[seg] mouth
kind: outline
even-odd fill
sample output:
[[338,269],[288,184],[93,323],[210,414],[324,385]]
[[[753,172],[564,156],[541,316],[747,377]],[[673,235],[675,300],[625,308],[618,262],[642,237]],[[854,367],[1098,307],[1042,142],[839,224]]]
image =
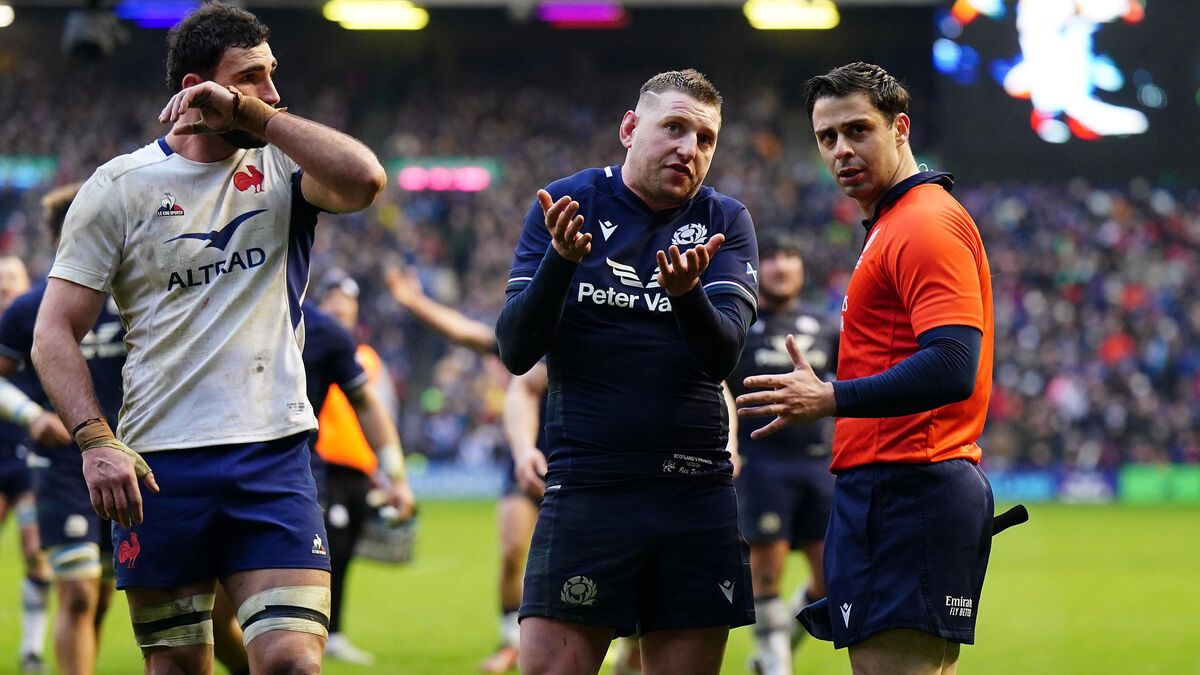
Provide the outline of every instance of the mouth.
[[838,171],[836,175],[839,182],[845,185],[861,182],[865,176],[863,169],[854,167],[847,167]]
[[674,163],[667,166],[668,169],[673,171],[683,176],[688,177],[692,177],[692,172],[686,165],[678,163]]

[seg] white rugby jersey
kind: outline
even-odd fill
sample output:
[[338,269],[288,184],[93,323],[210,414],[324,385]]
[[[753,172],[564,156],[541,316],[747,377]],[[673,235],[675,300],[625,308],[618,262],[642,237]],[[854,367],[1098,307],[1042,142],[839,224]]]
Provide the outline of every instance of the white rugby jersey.
[[306,395],[301,304],[308,280],[309,257],[318,210],[302,198],[299,188],[300,172],[296,163],[274,146],[240,151],[217,163],[196,163],[173,152],[163,138],[105,164],[85,183],[67,214],[60,246],[50,275],[112,294],[127,330],[128,359],[123,371],[125,397],[117,436],[137,451],[144,452],[271,440],[316,428],[316,420]]

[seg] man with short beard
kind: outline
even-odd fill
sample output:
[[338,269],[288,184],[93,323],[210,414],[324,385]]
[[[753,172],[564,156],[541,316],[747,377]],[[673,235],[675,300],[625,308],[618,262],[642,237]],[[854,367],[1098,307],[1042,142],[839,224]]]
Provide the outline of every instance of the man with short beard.
[[[319,673],[329,614],[329,564],[324,525],[309,464],[308,436],[317,424],[306,394],[301,351],[304,340],[303,298],[318,211],[347,212],[368,207],[387,180],[374,153],[353,138],[275,107],[280,99],[272,78],[276,65],[265,26],[246,10],[211,2],[191,13],[168,34],[168,85],[174,93],[158,119],[173,126],[166,136],[102,166],[85,184],[69,212],[36,327],[32,358],[49,396],[83,452],[83,471],[96,512],[113,520],[117,586],[126,590],[135,634],[148,672],[211,673],[213,587],[219,579],[237,610],[253,672]],[[125,399],[117,435],[112,432],[99,407],[78,345],[106,299],[110,291],[127,329],[128,363],[124,371]]]
[[722,382],[735,367],[756,309],[758,255],[752,221],[744,205],[703,185],[716,147],[721,121],[721,96],[707,79],[693,69],[659,74],[642,85],[636,109],[625,112],[618,133],[627,154],[623,165],[585,170],[541,189],[524,222],[507,287],[508,300],[496,327],[501,358],[512,373],[525,373],[545,355],[549,376],[546,422],[546,491],[530,548],[521,610],[521,672],[526,673],[597,673],[612,637],[639,634],[645,673],[718,674],[730,628],[754,622],[744,541],[740,537],[728,441],[729,427]]

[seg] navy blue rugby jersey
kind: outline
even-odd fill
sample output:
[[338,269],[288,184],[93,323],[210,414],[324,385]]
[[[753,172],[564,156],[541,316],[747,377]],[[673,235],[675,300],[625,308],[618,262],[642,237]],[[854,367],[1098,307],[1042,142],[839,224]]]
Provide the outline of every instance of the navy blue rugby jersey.
[[308,398],[314,411],[321,411],[331,385],[337,384],[346,394],[355,390],[367,383],[367,374],[356,359],[357,346],[353,336],[333,318],[310,304],[304,304],[303,309],[305,340],[302,355],[304,365]]
[[[102,410],[110,425],[115,429],[123,402],[123,388],[122,371],[126,361],[125,328],[110,297],[105,302],[93,328],[85,335],[80,347],[92,378],[96,396]],[[21,368],[11,379],[27,396],[49,411],[52,407],[32,366],[31,353],[36,317],[46,290],[47,282],[43,280],[26,293],[15,299],[0,318],[0,354],[21,363]]]
[[13,423],[0,421],[0,460],[13,456],[15,452],[15,448],[23,443],[27,437],[25,429]]
[[[684,251],[721,232],[727,238],[699,281],[709,298],[733,293],[753,309],[757,304],[758,247],[749,213],[741,203],[705,186],[684,206],[665,213],[653,213],[622,181],[619,166],[585,170],[546,187],[554,200],[568,194],[579,203],[584,232],[592,233],[592,248],[575,270],[565,302],[562,319],[547,354],[549,385],[545,424],[548,458],[552,469],[561,460],[570,459],[573,466],[585,466],[576,460],[652,454],[646,470],[666,461],[658,453],[689,453],[717,462],[727,459],[728,415],[719,378],[706,373],[690,352],[672,313],[671,300],[657,282],[656,252],[674,244]],[[552,242],[536,199],[525,219],[506,290],[510,299],[528,285]],[[637,472],[634,463],[622,464]]]
[[[786,347],[786,335],[793,334],[800,350],[820,378],[831,381],[836,371],[837,325],[821,313],[800,305],[778,311],[760,308],[757,322],[750,328],[742,357],[728,382],[735,397],[750,392],[742,383],[749,376],[792,372],[794,367]],[[806,456],[827,456],[831,454],[832,418],[827,418],[810,424],[790,425],[762,440],[751,440],[750,433],[768,424],[773,418],[743,418],[738,421],[739,452],[748,455],[763,451]]]

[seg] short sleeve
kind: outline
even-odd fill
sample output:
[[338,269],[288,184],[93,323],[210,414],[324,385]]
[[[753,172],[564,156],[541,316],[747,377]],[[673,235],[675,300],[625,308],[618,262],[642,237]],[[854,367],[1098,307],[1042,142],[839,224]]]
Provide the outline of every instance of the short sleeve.
[[357,346],[351,334],[344,328],[329,319],[329,351],[327,355],[327,364],[331,381],[348,394],[367,384],[368,376],[357,357]]
[[121,196],[114,189],[111,176],[103,169],[96,172],[81,188],[66,214],[59,247],[49,276],[62,279],[102,292],[109,292],[111,283],[121,263],[124,247],[126,226]]
[[747,301],[752,308],[757,308],[757,298],[759,259],[757,241],[752,220],[746,208],[742,207],[725,229],[725,241],[710,263],[701,280],[705,293],[710,296],[729,293],[735,294]]
[[931,329],[943,326],[960,325],[984,330],[984,312],[979,275],[982,247],[973,224],[964,220],[959,214],[944,210],[939,214],[889,225],[904,233],[896,246],[890,272],[901,302],[907,308],[914,334],[919,335]]
[[0,355],[11,359],[19,363],[25,362],[32,350],[33,324],[37,308],[31,301],[33,297],[27,294],[13,301],[0,317]]
[[524,220],[522,231],[516,246],[513,262],[506,287],[506,294],[511,295],[519,292],[530,283],[551,243],[550,233],[545,225],[544,215],[540,204],[535,199]]

